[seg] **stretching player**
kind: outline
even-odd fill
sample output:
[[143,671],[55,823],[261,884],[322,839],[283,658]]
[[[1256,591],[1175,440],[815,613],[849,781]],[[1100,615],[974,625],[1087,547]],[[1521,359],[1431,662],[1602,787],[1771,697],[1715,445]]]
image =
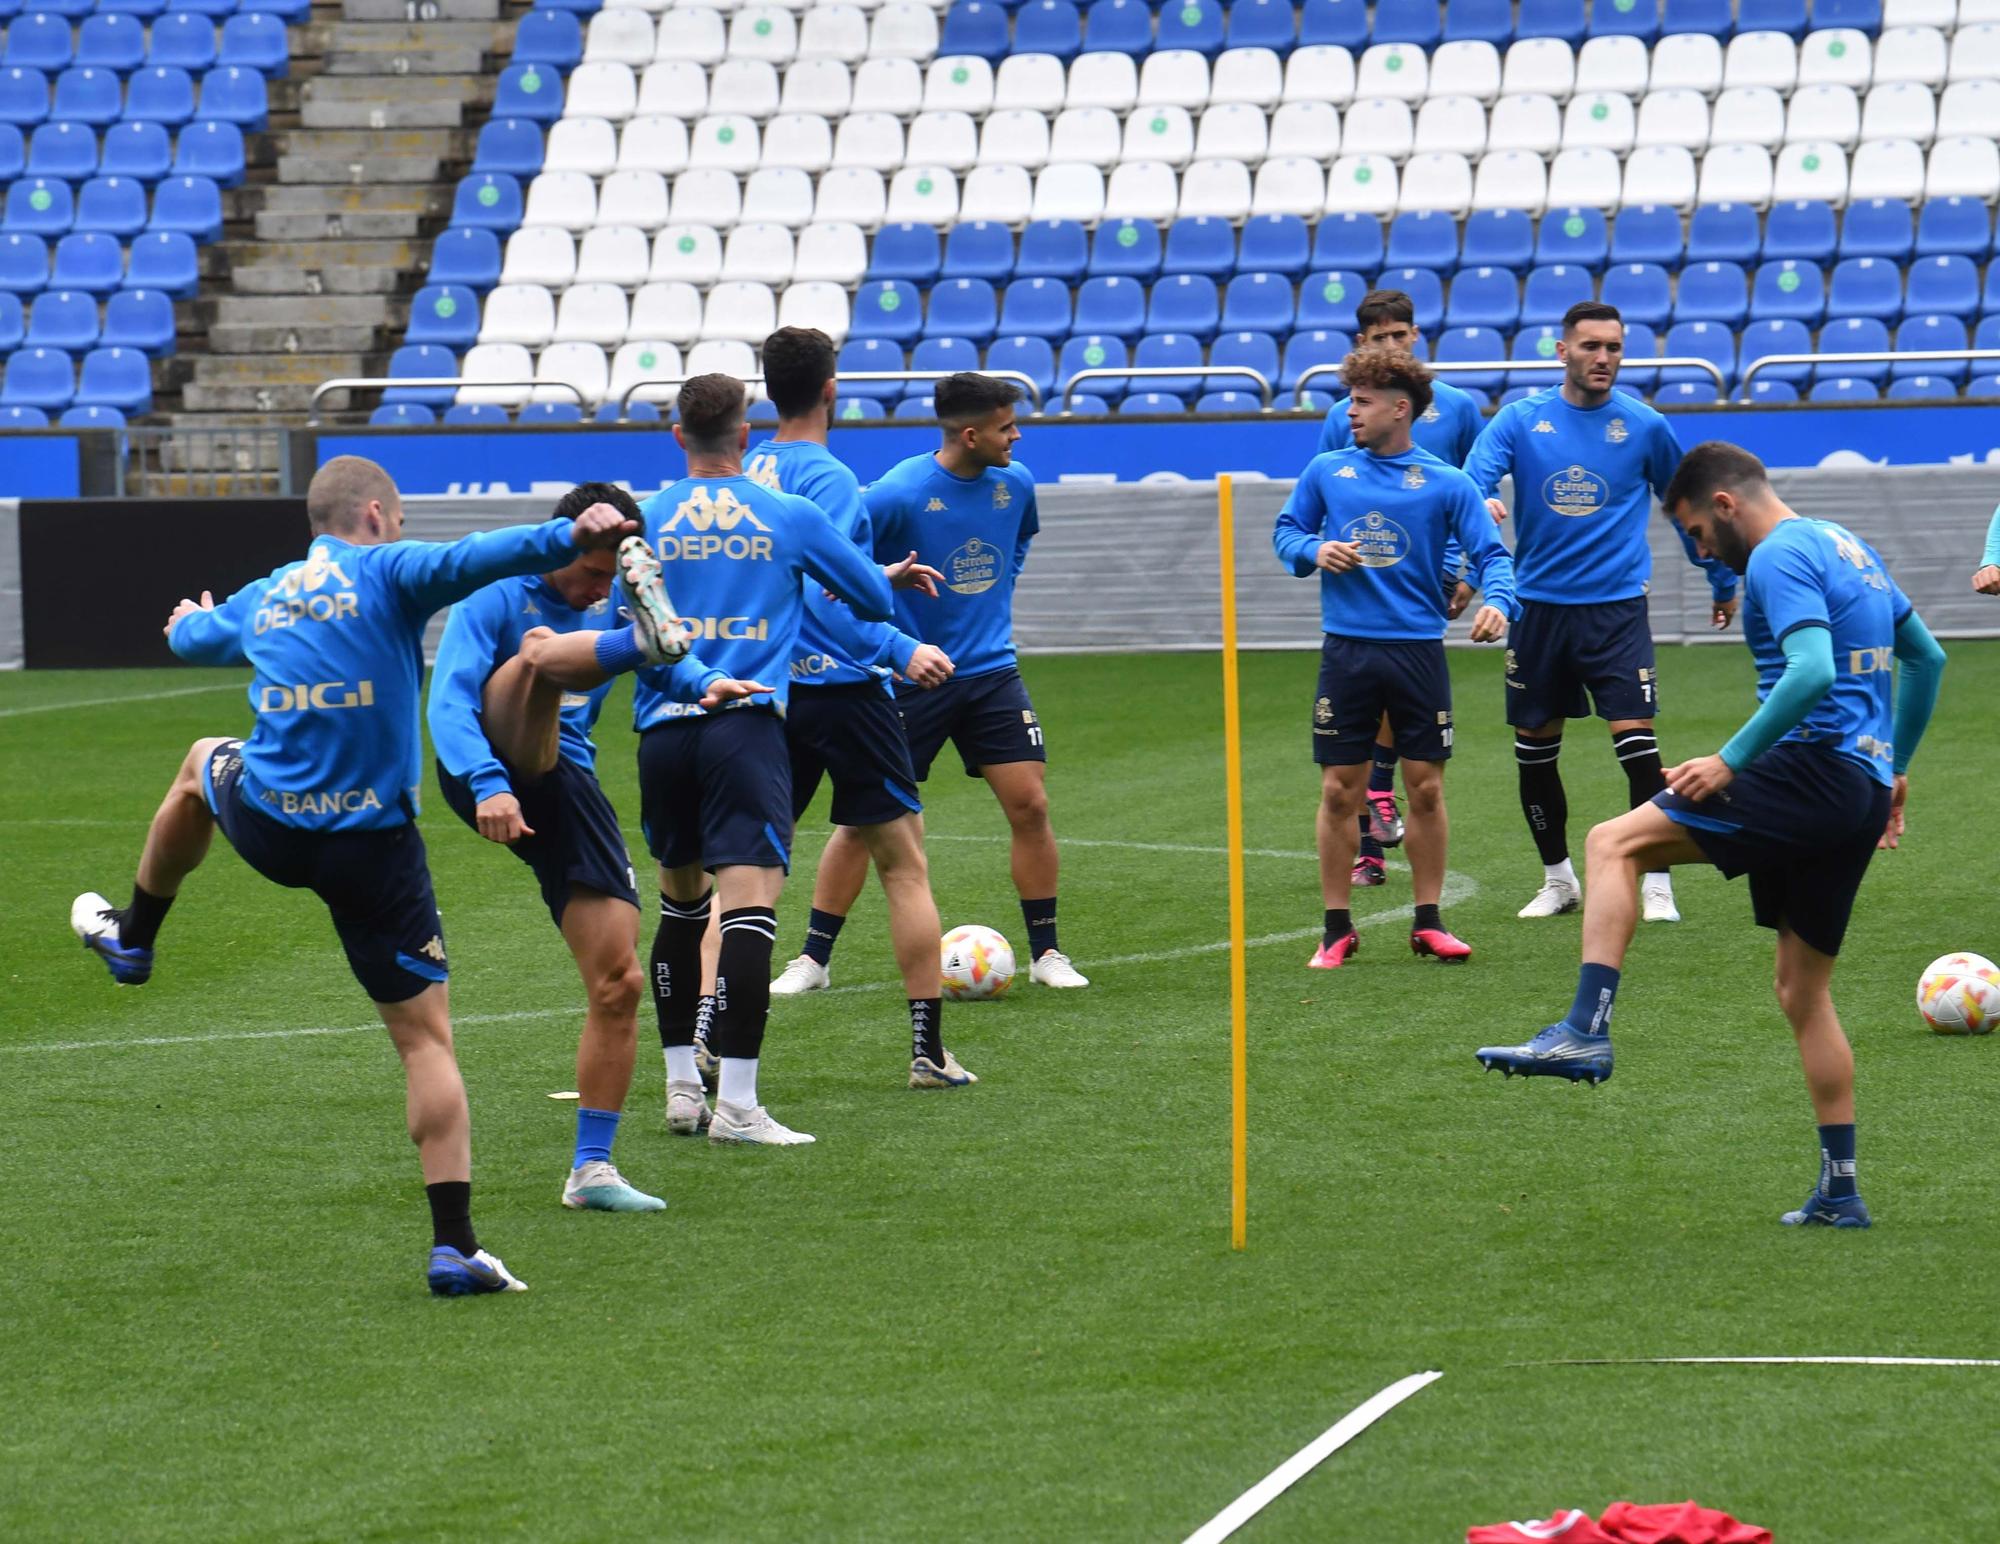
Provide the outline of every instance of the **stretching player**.
[[497,1258],[479,1247],[470,1219],[470,1121],[452,1044],[445,947],[416,814],[421,777],[418,702],[422,634],[432,613],[496,580],[565,567],[583,550],[609,546],[634,527],[616,511],[599,504],[578,516],[436,544],[401,540],[403,513],[396,486],[380,465],[344,455],[328,461],[313,477],[305,500],[313,537],[308,555],[243,588],[217,607],[209,595],[177,605],[165,631],[175,654],[200,664],[253,666],[250,701],[258,716],[250,739],[203,738],[191,746],[150,828],[128,908],[115,909],[94,892],[76,898],[70,925],[122,983],[141,984],[151,975],[157,933],[185,878],[203,861],[217,826],[250,866],[279,885],[310,889],[326,903],[354,974],[376,1006],[405,1067],[408,1130],[419,1151],[435,1236],[426,1276],[433,1293],[459,1295],[525,1289]]
[[[923,782],[948,739],[955,745],[966,775],[985,779],[1000,805],[1011,830],[1011,871],[1028,933],[1031,980],[1049,988],[1081,988],[1090,984],[1059,948],[1057,922],[1058,849],[1048,814],[1043,731],[1017,667],[1012,634],[1012,593],[1039,523],[1033,475],[1013,459],[1019,389],[1006,381],[967,371],[936,382],[934,401],[944,432],[940,450],[900,461],[864,492],[878,558],[912,549],[944,573],[944,589],[935,600],[898,599],[898,623],[904,631],[946,650],[956,669],[950,682],[932,689],[907,681],[896,691],[916,775]],[[866,880],[866,850],[838,832],[822,857],[818,885],[824,911],[845,916]]]
[[1747,873],[1756,923],[1777,931],[1775,994],[1796,1038],[1818,1126],[1821,1166],[1818,1186],[1784,1223],[1867,1227],[1870,1213],[1856,1191],[1853,1058],[1830,997],[1830,979],[1860,883],[1878,843],[1893,847],[1901,834],[1909,763],[1931,715],[1945,656],[1871,547],[1837,524],[1799,516],[1776,497],[1759,460],[1734,445],[1707,441],[1686,455],[1662,499],[1670,515],[1699,545],[1746,577],[1745,635],[1758,667],[1760,708],[1718,753],[1682,763],[1668,771],[1669,791],[1590,832],[1586,851],[1594,880],[1585,914],[1580,979],[1570,1014],[1522,1046],[1481,1048],[1476,1057],[1487,1068],[1601,1083],[1614,1069],[1609,1030],[1622,962],[1634,931],[1637,875],[1676,865],[1711,864],[1731,878]]
[[1350,354],[1343,365],[1354,448],[1317,456],[1309,463],[1276,520],[1273,543],[1279,558],[1298,578],[1320,573],[1324,638],[1313,724],[1313,753],[1323,772],[1316,838],[1325,911],[1322,943],[1309,965],[1336,969],[1352,959],[1360,947],[1349,907],[1357,827],[1376,730],[1386,715],[1400,753],[1409,803],[1407,839],[1415,905],[1410,944],[1416,954],[1454,962],[1469,959],[1471,948],[1445,930],[1439,912],[1449,830],[1441,785],[1452,742],[1451,687],[1444,647],[1445,603],[1436,580],[1449,536],[1469,554],[1487,600],[1475,617],[1471,637],[1484,643],[1504,636],[1514,604],[1511,562],[1466,474],[1413,445],[1410,428],[1431,403],[1429,371],[1405,352],[1370,349]]
[[[847,541],[815,503],[772,490],[743,474],[746,396],[742,381],[710,373],[683,385],[674,434],[687,453],[688,474],[644,505],[647,539],[628,541],[620,550],[621,574],[639,599],[660,593],[647,582],[665,566],[683,619],[714,665],[740,680],[778,682],[769,697],[728,703],[713,715],[675,700],[656,669],[640,672],[634,692],[643,826],[660,874],[661,920],[652,953],[654,994],[668,1069],[669,1127],[685,1134],[707,1127],[711,1141],[793,1146],[814,1140],[775,1121],[758,1101],[757,1073],[768,1012],[775,908],[789,865],[793,814],[785,727],[790,663],[796,650],[805,580],[836,592],[866,620],[885,621],[893,614],[891,587],[932,587],[938,575],[910,557],[881,570]],[[714,893],[721,900],[720,933],[710,1045],[719,1062],[713,1115],[703,1097],[694,1044],[701,995],[701,953]]]
[[[1497,411],[1464,464],[1498,520],[1507,512],[1494,495],[1504,477],[1513,476],[1521,616],[1506,660],[1506,718],[1515,729],[1521,804],[1544,865],[1545,881],[1518,915],[1543,918],[1577,910],[1582,892],[1568,850],[1566,797],[1558,765],[1565,720],[1594,711],[1608,721],[1614,752],[1627,777],[1630,804],[1643,804],[1664,786],[1654,724],[1660,701],[1646,597],[1651,571],[1647,526],[1652,491],[1664,489],[1681,455],[1665,417],[1614,388],[1622,359],[1624,328],[1616,307],[1586,300],[1566,312],[1558,353],[1565,366],[1563,381]],[[1726,629],[1737,608],[1735,577],[1721,563],[1698,558],[1682,533],[1690,558],[1709,572],[1713,626]],[[1679,921],[1669,875],[1649,872],[1642,888],[1647,921]]]
[[[607,601],[617,570],[615,554],[599,549],[547,574],[498,581],[458,604],[450,613],[437,654],[427,710],[441,790],[452,811],[482,836],[508,847],[534,871],[550,914],[583,976],[588,1006],[577,1052],[578,1115],[573,1165],[561,1197],[567,1208],[651,1212],[666,1204],[626,1183],[609,1156],[634,1065],[637,1007],[645,986],[637,958],[638,898],[618,819],[595,775],[595,747],[590,737],[618,667],[665,664],[674,690],[708,709],[764,689],[728,678],[686,653],[682,635],[661,640],[647,632],[651,616],[670,609],[662,595],[653,606],[635,606],[632,627],[608,627]],[[602,504],[636,525],[640,510],[630,494],[610,484],[588,483],[573,489],[555,508],[560,519]]]
[[[1395,743],[1386,718],[1375,739],[1359,853],[1352,878],[1356,885],[1375,886],[1385,883],[1384,849],[1400,845],[1405,829],[1394,797]],[[1439,377],[1432,377],[1432,402],[1411,428],[1414,444],[1451,466],[1461,467],[1484,425],[1480,409],[1466,392]],[[1357,308],[1358,341],[1361,347],[1381,347],[1415,354],[1422,340],[1414,321],[1414,301],[1401,290],[1374,290],[1366,293]],[[1441,577],[1447,600],[1447,618],[1456,620],[1473,598],[1472,588],[1462,579],[1464,560],[1455,540],[1447,542]],[[1353,442],[1348,420],[1348,403],[1345,399],[1335,402],[1325,421],[1319,446],[1321,454],[1348,448]]]
[[[915,1088],[963,1087],[978,1081],[943,1047],[938,914],[929,884],[921,812],[905,734],[888,679],[891,669],[921,687],[936,687],[950,678],[952,665],[946,653],[885,623],[864,623],[818,588],[808,587],[798,645],[791,662],[792,693],[785,725],[790,752],[794,820],[804,814],[823,776],[831,779],[834,840],[858,841],[877,869],[887,902],[891,937],[907,996],[912,1038],[909,1084]],[[872,551],[872,534],[856,477],[825,448],[836,392],[837,350],[828,335],[813,329],[785,328],[768,337],[761,352],[766,390],[780,412],[778,433],[750,454],[748,475],[766,486],[811,499],[858,550]],[[802,952],[771,985],[773,995],[793,995],[827,986],[826,960],[844,919],[839,898],[816,892]]]

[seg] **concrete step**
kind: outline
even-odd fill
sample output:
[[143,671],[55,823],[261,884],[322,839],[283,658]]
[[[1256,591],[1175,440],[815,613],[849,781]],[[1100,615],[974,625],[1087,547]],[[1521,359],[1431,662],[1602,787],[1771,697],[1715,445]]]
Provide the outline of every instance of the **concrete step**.
[[333,28],[325,49],[328,53],[369,51],[395,54],[449,47],[477,47],[483,52],[511,51],[514,25],[480,20],[468,21],[434,20],[401,23],[337,23]]
[[259,262],[234,269],[229,286],[236,295],[261,297],[280,296],[304,297],[393,294],[402,286],[404,268],[398,264],[371,266],[331,263],[315,266]]
[[262,324],[240,325],[211,325],[208,334],[209,349],[212,354],[255,355],[375,352],[388,346],[383,328],[364,324],[299,324],[287,327]]
[[209,355],[194,360],[192,383],[210,389],[232,389],[261,385],[310,387],[331,378],[377,374],[378,356],[365,352],[303,353],[284,355]]
[[323,63],[323,75],[354,77],[460,75],[478,74],[483,69],[486,50],[476,43],[399,51],[342,49],[328,52]]
[[227,295],[206,303],[214,306],[210,330],[248,326],[283,328],[325,325],[386,325],[390,318],[390,300],[384,295],[321,295],[294,295],[282,297]]
[[416,13],[425,9],[439,21],[497,21],[502,13],[498,0],[344,0],[339,13],[344,20],[357,23],[412,22],[424,19]]
[[447,98],[466,103],[491,99],[493,80],[474,71],[457,77],[413,81],[390,74],[374,79],[322,76],[305,83],[301,93],[302,102],[310,104],[338,101],[372,103],[396,103]]
[[404,211],[330,211],[308,212],[275,211],[261,212],[254,217],[254,229],[258,240],[282,241],[355,238],[414,238],[419,235],[425,217],[419,210]]
[[[261,384],[218,386],[190,384],[181,393],[182,407],[189,412],[253,414],[305,414],[311,409],[313,392],[319,380],[338,378],[329,373],[304,384],[284,384],[268,381]],[[338,412],[349,408],[351,393],[343,391],[328,394],[320,403],[321,412]]]
[[268,212],[309,213],[409,212],[441,215],[449,212],[449,191],[411,186],[278,185],[235,190],[240,194],[253,195],[244,201],[246,216]]
[[356,130],[320,130],[302,129],[272,136],[278,157],[316,156],[332,160],[347,160],[366,156],[445,157],[464,150],[465,138],[446,129],[382,130],[367,128]]
[[283,184],[325,184],[343,182],[357,186],[397,184],[433,184],[441,179],[444,160],[441,156],[401,156],[389,154],[368,154],[349,159],[338,159],[314,155],[282,155],[278,162],[278,179]]
[[305,100],[300,116],[303,127],[310,130],[359,129],[394,130],[459,127],[464,121],[464,106],[448,96],[433,99],[393,102],[374,100]]
[[220,243],[215,249],[225,260],[225,271],[240,272],[246,268],[260,266],[289,266],[301,268],[322,268],[330,266],[370,266],[403,267],[420,266],[428,260],[429,244],[406,240],[306,240],[238,241]]

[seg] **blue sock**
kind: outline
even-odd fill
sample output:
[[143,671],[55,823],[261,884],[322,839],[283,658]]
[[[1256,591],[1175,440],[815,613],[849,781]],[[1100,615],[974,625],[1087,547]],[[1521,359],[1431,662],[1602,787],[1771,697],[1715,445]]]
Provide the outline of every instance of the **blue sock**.
[[832,951],[845,920],[844,916],[827,913],[815,907],[810,908],[808,926],[802,952],[824,967],[829,964]]
[[620,1112],[579,1107],[577,1114],[577,1132],[573,1167],[580,1167],[590,1161],[609,1161],[612,1146],[621,1117]]
[[636,626],[629,626],[598,632],[594,646],[596,660],[600,667],[613,674],[635,670],[647,662],[637,638]]
[[1373,748],[1372,764],[1368,782],[1368,790],[1372,793],[1393,791],[1395,773],[1398,757],[1394,747],[1385,747],[1377,743]]
[[1856,1140],[1854,1123],[1821,1125],[1818,1129],[1822,1158],[1820,1193],[1829,1199],[1851,1198],[1858,1194],[1856,1175]]
[[1031,961],[1048,951],[1057,948],[1056,899],[1051,897],[1046,899],[1022,900],[1021,906],[1029,939],[1029,957]]
[[1565,1019],[1569,1026],[1582,1033],[1609,1034],[1613,1002],[1621,973],[1613,967],[1585,962],[1581,967],[1576,997]]

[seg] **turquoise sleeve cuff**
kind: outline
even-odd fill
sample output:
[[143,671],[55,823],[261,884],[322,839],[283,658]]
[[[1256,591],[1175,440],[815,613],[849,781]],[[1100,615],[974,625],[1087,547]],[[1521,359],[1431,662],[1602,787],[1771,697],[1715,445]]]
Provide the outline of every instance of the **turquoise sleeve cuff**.
[[1750,720],[1722,748],[1719,755],[1732,772],[1739,772],[1798,726],[1834,683],[1834,669],[1831,634],[1827,628],[1815,625],[1796,628],[1782,641],[1787,667]]

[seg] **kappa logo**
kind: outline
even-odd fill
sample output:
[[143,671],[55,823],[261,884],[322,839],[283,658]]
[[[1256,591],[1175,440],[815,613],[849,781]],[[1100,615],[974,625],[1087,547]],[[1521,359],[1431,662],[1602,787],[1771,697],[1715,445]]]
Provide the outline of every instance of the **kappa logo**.
[[778,470],[777,456],[766,453],[753,456],[746,465],[744,475],[760,485],[774,491],[783,491]]
[[1426,485],[1426,480],[1420,468],[1412,465],[1406,471],[1402,485],[1404,489],[1419,489]]
[[1871,558],[1858,539],[1844,529],[1829,523],[1825,529],[1833,541],[1837,555],[1842,559],[1858,569],[1866,569],[1872,566]]
[[1355,469],[1350,465],[1342,465],[1335,474],[1336,477],[1348,479],[1356,479],[1358,475]]
[[945,512],[946,508],[945,503],[941,497],[932,497],[926,505],[926,512]]
[[530,598],[524,604],[523,610],[522,614],[530,616],[539,616],[542,614],[540,610]]
[[697,487],[678,506],[665,525],[665,530],[674,530],[683,526],[702,533],[717,529],[728,533],[746,524],[760,532],[768,532],[770,528],[728,488],[712,494],[706,485]]
[[1606,441],[1614,445],[1624,443],[1630,436],[1630,431],[1622,418],[1614,417],[1607,426],[1605,435]]
[[1537,421],[1531,432],[1553,434],[1557,432],[1553,424],[1549,420],[1543,419]]
[[420,948],[417,953],[432,960],[441,965],[445,963],[446,959],[445,949],[440,936],[434,934],[427,943]]

